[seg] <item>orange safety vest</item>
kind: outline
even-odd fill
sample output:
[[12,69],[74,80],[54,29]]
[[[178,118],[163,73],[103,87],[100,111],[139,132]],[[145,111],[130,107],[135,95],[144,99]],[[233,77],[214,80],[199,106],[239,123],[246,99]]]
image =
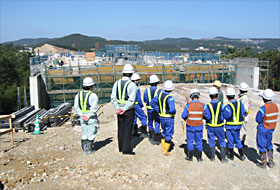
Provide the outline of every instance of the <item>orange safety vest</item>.
[[187,124],[190,126],[201,126],[203,123],[204,110],[203,105],[201,102],[190,102],[189,104],[188,111]]
[[276,104],[274,103],[271,103],[263,105],[265,106],[265,112],[264,117],[263,124],[266,129],[275,129],[276,127],[278,115],[278,108]]

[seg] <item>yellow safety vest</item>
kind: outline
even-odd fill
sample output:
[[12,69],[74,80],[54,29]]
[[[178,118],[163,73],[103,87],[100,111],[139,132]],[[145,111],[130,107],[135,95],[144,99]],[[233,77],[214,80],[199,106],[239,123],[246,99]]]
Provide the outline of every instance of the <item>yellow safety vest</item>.
[[[147,107],[147,109],[153,109],[150,104],[150,103],[152,99],[151,95],[151,91],[149,87],[147,90],[148,98],[149,105],[145,107]],[[157,96],[159,89],[158,87],[155,91],[153,98]]]
[[233,121],[231,122],[226,122],[227,125],[242,125],[243,123],[243,121],[239,121],[240,117],[240,113],[241,105],[240,101],[237,101],[237,111],[236,113],[235,106],[231,103],[228,104],[231,106],[233,113]]
[[87,104],[88,98],[92,92],[92,91],[87,92],[87,93],[84,100],[83,99],[83,91],[80,91],[79,95],[80,99],[80,107],[82,112],[85,113],[90,112],[90,109],[87,109],[88,104],[87,106]]
[[159,95],[158,99],[159,105],[159,112],[160,110],[159,115],[161,117],[171,118],[175,117],[175,114],[167,114],[166,111],[166,100],[169,99],[167,98],[172,96],[170,95],[166,95],[163,100],[163,102],[161,102],[161,97],[163,93],[162,91]]
[[119,80],[117,86],[118,84],[118,93],[117,91],[118,95],[118,99],[117,102],[121,104],[126,104],[127,102],[127,100],[125,100],[125,96],[128,84],[132,81],[131,80],[127,80],[122,90],[121,85],[122,87],[121,82],[121,80]]
[[218,102],[216,112],[215,114],[214,111],[213,107],[211,103],[208,104],[211,114],[211,123],[206,123],[208,126],[213,127],[220,127],[224,125],[224,122],[223,122],[219,124],[218,123],[218,117],[220,112],[221,104],[223,102]]

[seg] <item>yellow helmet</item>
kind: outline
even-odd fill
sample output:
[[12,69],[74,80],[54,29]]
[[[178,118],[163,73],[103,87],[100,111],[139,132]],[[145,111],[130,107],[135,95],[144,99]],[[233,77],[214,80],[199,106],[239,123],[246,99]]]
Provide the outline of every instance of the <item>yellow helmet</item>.
[[213,84],[214,86],[221,87],[222,85],[222,84],[219,80],[215,80]]

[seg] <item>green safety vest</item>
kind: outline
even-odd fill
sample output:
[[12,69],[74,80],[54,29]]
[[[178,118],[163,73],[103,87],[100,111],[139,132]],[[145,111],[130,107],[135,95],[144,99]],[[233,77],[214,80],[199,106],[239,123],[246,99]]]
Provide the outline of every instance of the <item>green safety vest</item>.
[[163,93],[162,91],[159,95],[158,99],[159,105],[159,112],[160,110],[159,115],[160,117],[171,118],[175,117],[175,114],[167,114],[166,111],[166,102],[169,96],[170,97],[172,96],[170,95],[166,95],[163,100],[163,102],[161,102],[161,97]]
[[243,121],[239,121],[240,117],[240,113],[241,105],[240,101],[237,101],[237,111],[235,110],[235,106],[231,103],[228,104],[231,106],[233,113],[233,121],[231,122],[226,122],[227,125],[242,125],[243,123]]
[[85,113],[90,112],[90,109],[87,109],[88,106],[87,103],[89,97],[92,92],[92,91],[87,92],[87,93],[84,100],[83,99],[83,91],[81,90],[79,94],[80,100],[80,107],[82,112]]
[[220,127],[224,125],[224,122],[219,124],[218,123],[218,117],[219,115],[222,102],[218,102],[216,112],[215,114],[214,111],[213,107],[211,103],[208,104],[211,114],[211,123],[206,123],[208,126],[213,127]]
[[[151,91],[149,87],[147,90],[148,98],[149,105],[147,107],[146,105],[147,109],[153,109],[151,105],[150,104],[150,103],[152,99],[151,95]],[[155,91],[153,98],[157,96],[159,89],[158,87]]]
[[122,84],[121,86],[121,80],[119,80],[117,86],[118,84],[118,93],[117,91],[118,95],[118,98],[117,102],[121,104],[126,104],[127,102],[127,100],[125,100],[125,97],[128,84],[132,81],[131,80],[127,80],[125,84],[124,85],[123,89],[121,88]]

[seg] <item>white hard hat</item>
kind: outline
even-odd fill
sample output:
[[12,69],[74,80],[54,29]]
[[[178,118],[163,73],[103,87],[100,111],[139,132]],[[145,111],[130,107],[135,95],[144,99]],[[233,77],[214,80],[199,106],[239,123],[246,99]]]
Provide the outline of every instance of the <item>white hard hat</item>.
[[122,74],[123,73],[133,73],[134,72],[133,67],[131,64],[125,64],[123,68]]
[[249,86],[247,86],[249,85],[244,82],[242,82],[241,84],[240,82],[239,89],[243,91],[248,91]]
[[136,80],[140,80],[140,77],[138,73],[134,73],[131,77],[131,80],[135,81]]
[[194,89],[191,90],[190,95],[195,94],[200,95],[200,94],[199,90],[194,88]]
[[226,96],[235,96],[235,92],[234,88],[233,88],[230,87],[226,89]]
[[271,89],[267,89],[263,91],[263,95],[262,95],[264,99],[268,100],[272,100],[274,97],[274,93]]
[[166,80],[168,81],[165,81],[163,89],[167,91],[171,91],[174,90],[174,85],[172,81],[170,80]]
[[213,87],[209,88],[209,92],[208,90],[209,95],[213,95],[218,94],[218,91],[216,87]]
[[83,80],[83,86],[93,86],[95,84],[92,78],[90,77],[85,77]]
[[160,81],[158,77],[155,75],[151,75],[150,78],[150,83],[155,83]]

